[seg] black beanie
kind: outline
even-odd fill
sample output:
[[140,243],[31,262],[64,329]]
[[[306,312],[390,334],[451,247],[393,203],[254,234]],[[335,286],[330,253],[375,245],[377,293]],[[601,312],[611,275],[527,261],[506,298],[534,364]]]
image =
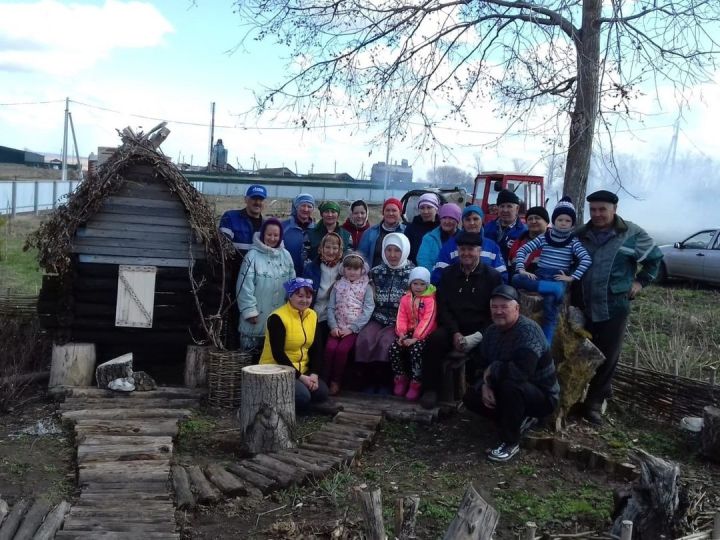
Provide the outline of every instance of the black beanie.
[[507,203],[519,204],[520,200],[516,194],[509,190],[505,189],[500,191],[497,198],[496,204],[501,205]]
[[535,206],[528,209],[526,213],[526,221],[529,216],[534,215],[539,217],[544,220],[548,224],[550,224],[550,218],[548,212],[544,207],[540,206]]
[[575,208],[570,197],[564,196],[558,203],[552,214],[552,220],[553,224],[557,216],[564,214],[567,215],[571,218],[573,226],[576,224],[577,217]]

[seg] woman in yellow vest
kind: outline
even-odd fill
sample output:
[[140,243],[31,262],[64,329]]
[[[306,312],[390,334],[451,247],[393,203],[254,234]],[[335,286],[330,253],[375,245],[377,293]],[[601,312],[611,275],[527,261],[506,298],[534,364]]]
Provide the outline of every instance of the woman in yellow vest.
[[317,314],[310,307],[313,296],[313,281],[305,278],[293,278],[283,284],[288,298],[285,304],[271,313],[267,320],[263,351],[259,364],[277,364],[290,366],[295,369],[295,396],[296,410],[306,408],[310,402],[322,402],[328,398],[328,386],[317,375],[321,361],[319,348],[316,344],[315,337],[317,322]]

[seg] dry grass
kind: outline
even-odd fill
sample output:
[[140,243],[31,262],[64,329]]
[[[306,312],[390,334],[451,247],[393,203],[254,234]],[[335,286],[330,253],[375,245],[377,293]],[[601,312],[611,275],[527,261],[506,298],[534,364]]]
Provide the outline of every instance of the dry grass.
[[[0,179],[60,179],[61,175],[61,171],[27,166],[23,165],[7,164],[0,164]],[[69,175],[74,174],[74,171],[70,171]]]

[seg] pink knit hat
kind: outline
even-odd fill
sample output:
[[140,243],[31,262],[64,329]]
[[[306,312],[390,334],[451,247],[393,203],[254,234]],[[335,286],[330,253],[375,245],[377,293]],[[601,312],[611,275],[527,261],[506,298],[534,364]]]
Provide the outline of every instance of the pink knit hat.
[[440,219],[447,217],[453,219],[460,224],[462,212],[459,206],[453,203],[446,203],[440,207],[439,214]]

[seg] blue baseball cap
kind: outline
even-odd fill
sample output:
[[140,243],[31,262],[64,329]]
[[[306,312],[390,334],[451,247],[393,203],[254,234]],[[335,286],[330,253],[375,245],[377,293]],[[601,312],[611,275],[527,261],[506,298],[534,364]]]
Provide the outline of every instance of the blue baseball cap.
[[265,187],[257,184],[253,184],[247,189],[245,197],[254,197],[263,199],[267,199],[267,191]]

